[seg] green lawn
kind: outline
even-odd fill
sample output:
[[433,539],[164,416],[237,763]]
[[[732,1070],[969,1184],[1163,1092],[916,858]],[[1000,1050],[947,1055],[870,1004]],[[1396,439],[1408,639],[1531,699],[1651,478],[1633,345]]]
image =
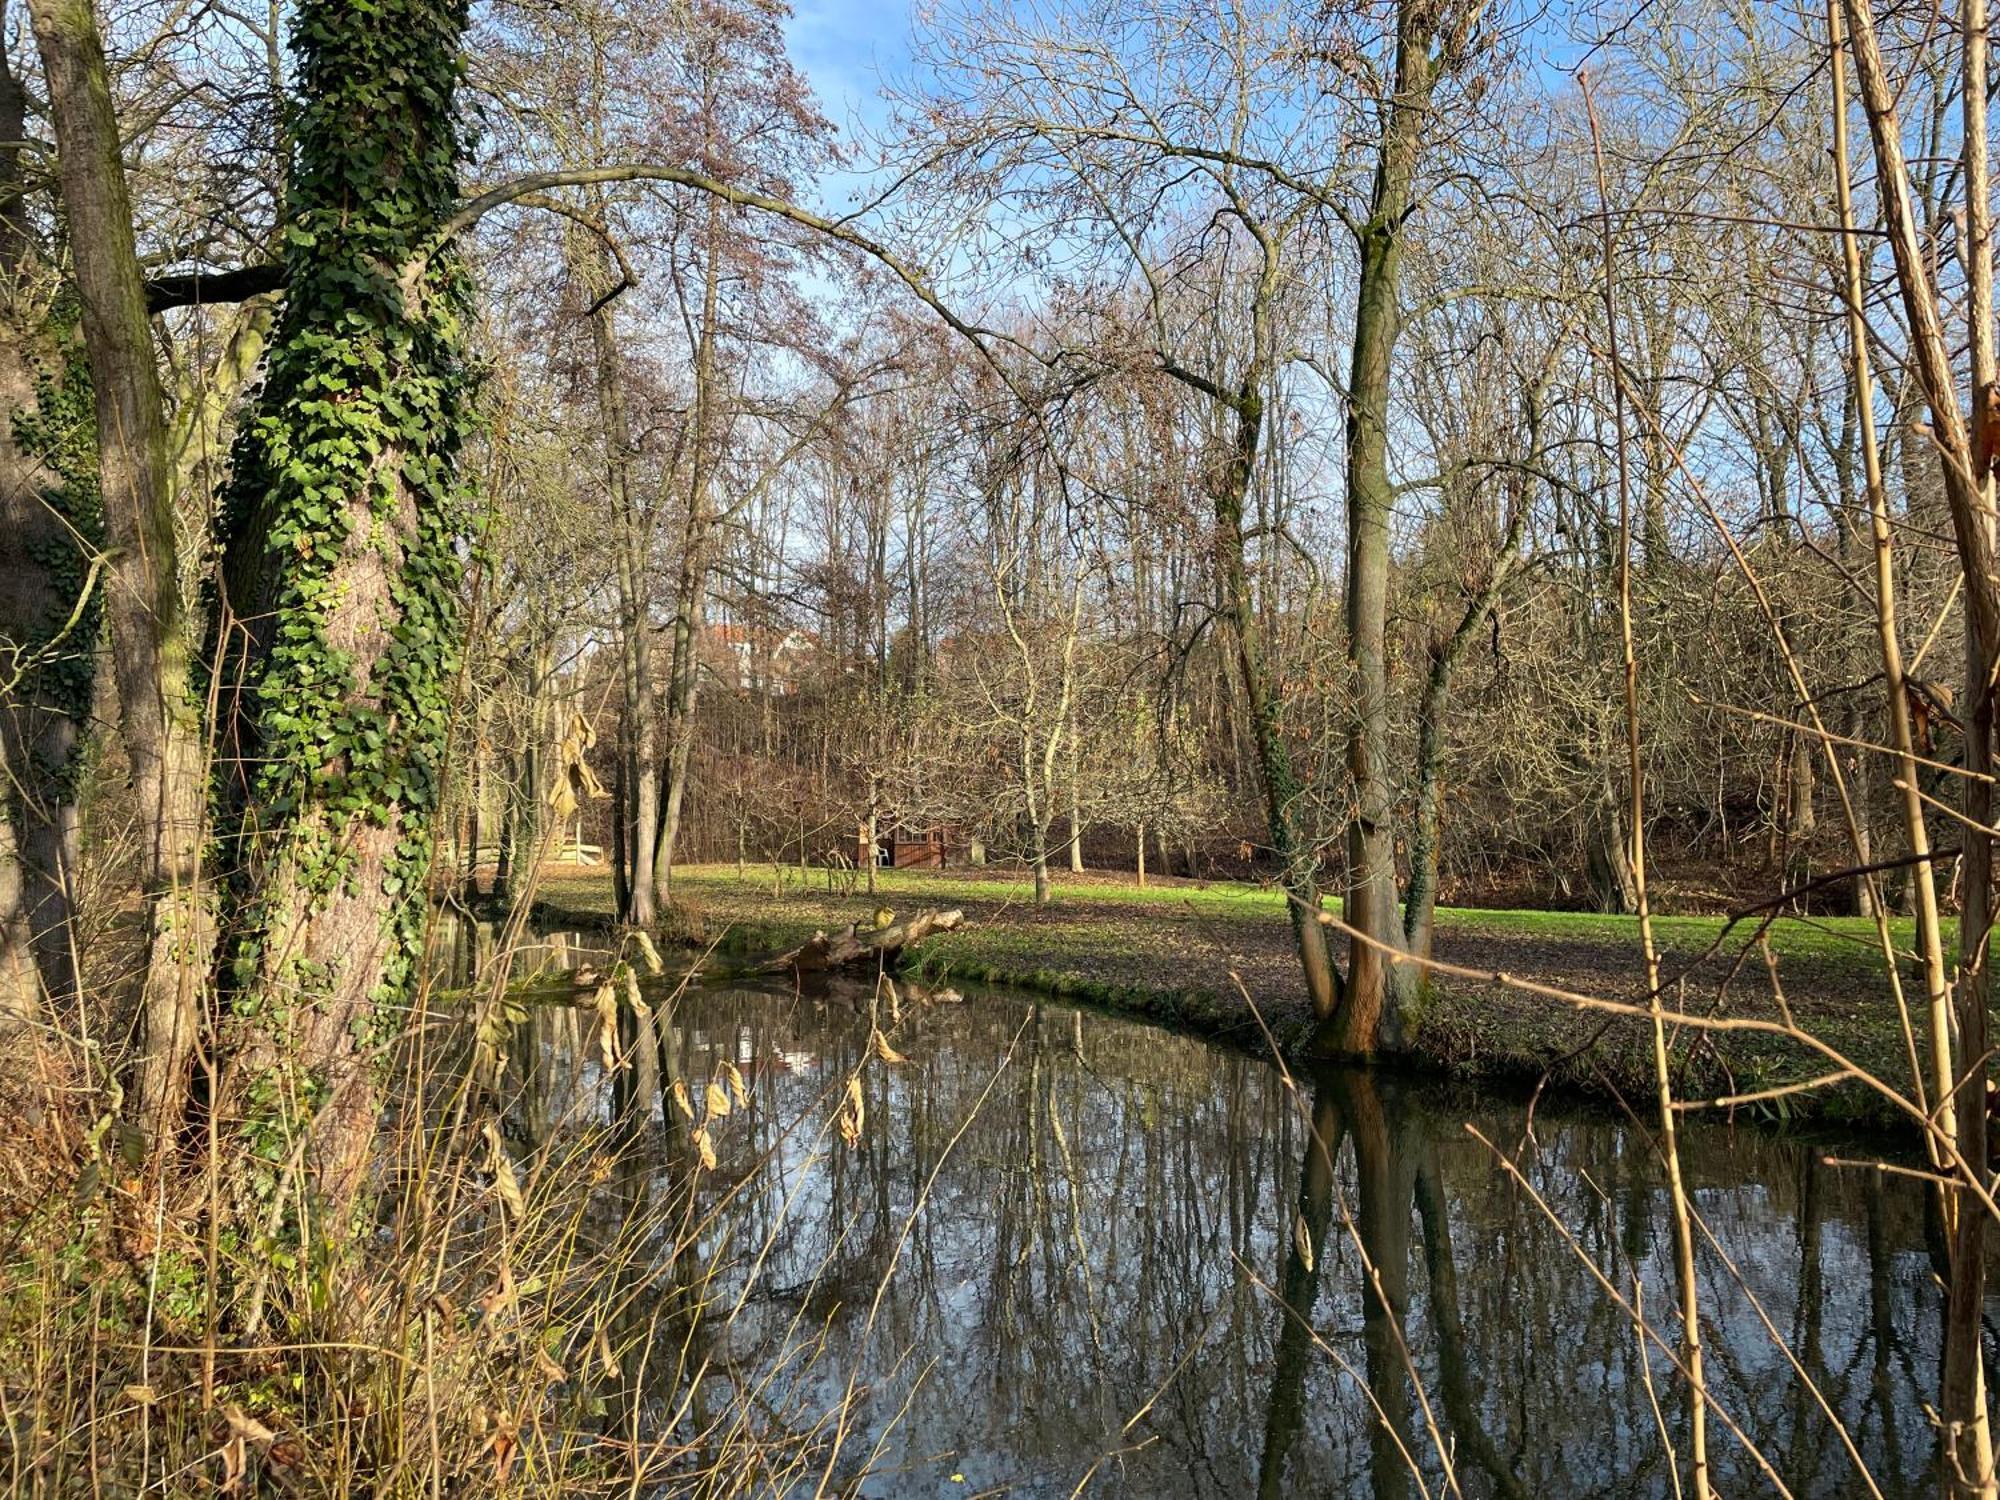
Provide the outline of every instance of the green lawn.
[[[766,952],[850,922],[866,924],[878,904],[908,915],[927,907],[965,906],[973,920],[912,950],[913,972],[934,981],[1003,983],[1115,1007],[1255,1047],[1268,1032],[1289,1047],[1310,1028],[1283,896],[1269,887],[1239,882],[1136,884],[1108,877],[1058,878],[1050,907],[1035,909],[1031,879],[1016,871],[879,872],[874,898],[859,880],[818,870],[710,865],[677,870],[674,889],[687,908],[663,924],[734,951]],[[1412,1047],[1439,1070],[1473,1076],[1550,1077],[1582,1092],[1639,1096],[1652,1086],[1651,1032],[1639,1021],[1581,1024],[1567,1005],[1517,988],[1470,980],[1442,980],[1424,1000]],[[1903,1047],[1871,920],[1785,918],[1772,922],[1768,934],[1790,1007],[1802,1023],[1882,1078],[1901,1076]],[[1452,909],[1437,914],[1439,958],[1597,996],[1634,998],[1644,989],[1637,919],[1586,913]],[[1673,915],[1655,922],[1671,975],[1684,981],[1676,1002],[1696,1012],[1773,1013],[1769,980],[1751,943],[1758,921]],[[1765,1034],[1689,1032],[1674,1041],[1685,1089],[1714,1096],[1817,1076],[1825,1067],[1817,1055]],[[603,871],[547,871],[541,892],[551,911],[587,923],[611,916],[610,881]],[[1787,1102],[1771,1114],[1824,1112],[1883,1123],[1878,1100],[1851,1089]],[[1899,948],[1912,939],[1908,920],[1892,925]],[[1586,1033],[1595,1038],[1586,1057],[1576,1045]]]
[[[1160,915],[1177,911],[1202,920],[1284,922],[1287,918],[1286,897],[1273,887],[1240,882],[1155,883],[1142,890],[1130,881],[1098,879],[1070,882],[1058,875],[1052,904],[1058,909],[1130,904]],[[1574,912],[1440,907],[1436,923],[1440,934],[1481,934],[1553,942],[1569,940],[1638,948],[1639,930],[1636,917]],[[1033,881],[1024,874],[999,873],[881,871],[877,888],[887,899],[910,898],[937,905],[977,902],[1033,905]],[[1767,937],[1776,956],[1880,960],[1875,923],[1859,917],[1782,917],[1771,923]],[[738,897],[759,887],[771,890],[771,868],[751,866],[740,876],[733,866],[692,866],[676,873],[676,885],[698,902],[706,895]],[[1682,953],[1702,951],[1723,936],[1728,919],[1717,916],[1658,916],[1653,926],[1661,948]],[[793,896],[827,895],[825,871],[783,871],[784,891]],[[1732,949],[1755,936],[1757,917],[1737,922],[1727,936]],[[1890,925],[1899,951],[1907,951],[1913,941],[1913,923],[1898,917]],[[1341,903],[1329,897],[1326,908],[1337,915]],[[847,887],[836,883],[835,896],[845,896]]]

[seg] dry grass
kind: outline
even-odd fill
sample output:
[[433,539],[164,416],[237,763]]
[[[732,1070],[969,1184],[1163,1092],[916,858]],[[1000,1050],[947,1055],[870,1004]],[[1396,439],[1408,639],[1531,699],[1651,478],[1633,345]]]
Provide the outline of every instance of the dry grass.
[[[5,1110],[0,1157],[0,1492],[10,1496],[274,1494],[739,1495],[854,1483],[870,1457],[842,1445],[844,1401],[826,1402],[813,1327],[801,1324],[751,1373],[712,1353],[713,1293],[734,1205],[732,1186],[713,1170],[739,1080],[675,1080],[670,1050],[657,1045],[650,1007],[630,1005],[622,965],[606,988],[560,1018],[569,1045],[548,1046],[548,1019],[500,1002],[413,1013],[395,1060],[368,1219],[351,1233],[257,1236],[216,1215],[198,1143],[181,1162],[140,1161],[88,1082],[48,1073],[39,1106]],[[802,1128],[819,1131],[821,1149],[841,1132],[845,1091],[838,1083]],[[756,1244],[733,1247],[735,1279],[755,1281]]]

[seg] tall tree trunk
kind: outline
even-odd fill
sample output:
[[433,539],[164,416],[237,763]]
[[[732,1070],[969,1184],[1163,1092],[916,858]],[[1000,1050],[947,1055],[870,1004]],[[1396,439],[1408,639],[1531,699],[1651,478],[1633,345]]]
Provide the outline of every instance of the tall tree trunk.
[[0,1073],[0,1077],[12,1077],[20,1055],[13,1050],[22,1033],[44,1019],[43,980],[37,966],[35,916],[26,891],[29,868],[18,847],[15,816],[0,819],[0,1041],[7,1044],[11,1061]]
[[[1962,0],[1960,15],[1964,68],[1961,84],[1965,225],[1960,252],[1967,282],[1968,360],[1975,429],[1970,438],[1973,485],[1963,503],[1975,545],[1960,548],[1969,568],[1983,562],[1984,573],[1966,583],[1985,594],[1983,627],[1966,630],[1964,892],[1962,896],[1958,1001],[1959,1059],[1967,1074],[1956,1082],[1958,1148],[1977,1172],[1989,1166],[1991,932],[1995,913],[1994,858],[1996,671],[2000,671],[2000,580],[1994,573],[1996,541],[1994,454],[2000,447],[2000,370],[1996,370],[1988,116],[1988,0]],[[1945,1412],[1955,1423],[1954,1463],[1966,1476],[1965,1487],[1987,1497],[1998,1493],[1984,1353],[1987,1217],[1960,1192],[1953,1238],[1944,1389]]]
[[[1417,959],[1430,958],[1442,835],[1444,724],[1454,674],[1474,638],[1493,611],[1516,560],[1529,509],[1524,484],[1517,486],[1512,497],[1513,509],[1484,584],[1470,594],[1451,636],[1433,644],[1430,667],[1418,705],[1414,808],[1409,845],[1409,882],[1405,901],[1402,936],[1405,949]],[[1412,966],[1402,987],[1407,997],[1422,981],[1422,970]]]
[[1346,1001],[1336,1035],[1339,1051],[1366,1056],[1380,1044],[1401,1045],[1401,1007],[1388,971],[1404,940],[1398,902],[1393,820],[1394,790],[1389,764],[1390,716],[1387,625],[1389,534],[1395,492],[1388,473],[1389,391],[1400,320],[1400,280],[1403,234],[1412,209],[1415,177],[1433,83],[1432,8],[1418,0],[1403,0],[1399,7],[1395,89],[1380,142],[1368,219],[1360,228],[1354,335],[1348,388],[1347,459],[1347,653],[1355,694],[1347,751],[1355,812],[1349,829],[1345,919],[1358,935],[1351,942]]
[[[27,363],[28,331],[12,293],[23,272],[28,239],[19,162],[26,143],[26,93],[0,46],[0,288],[8,293],[0,330],[0,408],[9,418],[0,434],[0,585],[0,644],[24,652],[37,635],[48,633],[46,600],[26,608],[29,593],[40,588],[47,569],[27,544],[26,527],[42,514],[34,463],[16,445],[13,414],[29,409],[35,391]],[[26,776],[31,762],[21,753],[27,739],[13,725],[25,706],[19,683],[0,702],[0,774],[14,792],[0,803],[0,1039],[6,1039],[42,1017],[42,980],[37,967],[28,888],[33,875],[23,864],[20,851],[22,803],[39,801],[39,793],[30,793]],[[0,26],[4,26],[6,0],[0,0]]]
[[554,668],[554,648],[546,636],[538,641],[529,657],[524,734],[516,764],[517,773],[506,793],[507,808],[501,857],[493,894],[496,903],[511,903],[524,876],[530,890],[546,850],[544,846],[547,790],[544,785],[544,752],[551,739],[550,687]]
[[609,859],[615,910],[621,914],[630,910],[630,865],[629,852],[632,823],[630,780],[632,758],[621,726],[616,745],[613,774]]
[[667,765],[663,825],[650,867],[659,902],[669,901],[673,866],[687,794],[700,675],[699,640],[704,623],[712,536],[715,523],[713,491],[717,435],[716,408],[716,354],[721,276],[722,201],[709,199],[702,304],[694,354],[695,394],[688,501],[677,587],[672,659],[667,709]]
[[455,203],[462,138],[456,116],[464,3],[388,0],[363,9],[338,0],[300,0],[293,23],[300,95],[286,260],[288,294],[259,408],[240,441],[227,518],[226,580],[234,616],[250,634],[248,716],[235,732],[257,768],[239,832],[233,992],[222,1024],[218,1124],[238,1146],[231,1168],[236,1203],[270,1217],[293,1198],[292,1151],[302,1149],[304,1187],[330,1210],[301,1221],[338,1235],[367,1174],[381,1064],[416,986],[460,628],[461,546],[469,514],[458,461],[472,424],[471,377],[461,350],[467,283],[455,253],[437,239]]
[[133,1094],[138,1123],[153,1131],[169,1128],[180,1116],[198,998],[213,959],[214,915],[201,887],[200,855],[206,814],[206,762],[190,679],[190,636],[181,596],[164,412],[108,73],[90,0],[29,0],[58,143],[60,181],[96,407],[99,481],[109,553],[106,598],[121,711],[121,731],[142,821],[141,875],[151,919],[142,1008],[145,1043]]
[[683,821],[692,762],[693,732],[699,699],[700,673],[698,646],[704,619],[707,570],[705,529],[700,541],[704,555],[682,566],[675,626],[674,660],[668,691],[668,751],[665,771],[666,793],[660,810],[662,826],[653,855],[653,880],[659,901],[669,900],[673,866]]
[[[633,447],[624,390],[623,362],[613,302],[605,300],[614,283],[607,253],[599,245],[594,261],[573,266],[597,303],[590,322],[598,411],[605,456],[607,492],[616,530],[616,570],[619,612],[619,663],[622,713],[627,856],[619,908],[620,921],[645,928],[657,919],[651,875],[658,824],[658,786],[653,713],[649,546],[650,522],[637,508],[631,478]],[[571,245],[582,247],[581,235],[572,235]]]
[[1586,879],[1598,912],[1629,915],[1637,910],[1637,890],[1631,860],[1631,839],[1622,804],[1615,787],[1607,749],[1597,768],[1597,787],[1586,810],[1582,837]]
[[1069,744],[1068,764],[1069,782],[1069,837],[1067,843],[1068,863],[1071,873],[1081,873],[1084,869],[1082,848],[1083,822],[1081,808],[1080,773],[1081,766],[1080,737],[1076,720],[1072,717],[1068,730]]
[[[1873,142],[1878,190],[1906,321],[1910,359],[1925,398],[1964,584],[1965,638],[1965,770],[1962,785],[1964,883],[1955,1005],[1957,1064],[1951,1067],[1954,1110],[1943,1111],[1964,1171],[1984,1174],[1987,1166],[1987,1047],[1993,893],[1992,822],[1994,667],[2000,660],[2000,579],[1996,579],[1992,460],[2000,424],[1995,374],[1987,124],[1987,21],[1985,0],[1965,0],[1961,10],[1964,226],[1960,239],[1968,315],[1971,425],[1966,421],[1925,239],[1918,227],[1892,83],[1877,40],[1870,0],[1844,0],[1859,93]],[[1997,1495],[1982,1346],[1986,1216],[1961,1190],[1947,1190],[1943,1205],[1952,1241],[1941,1409],[1948,1425],[1950,1482],[1956,1494]]]
[[[1836,202],[1842,233],[1843,274],[1851,376],[1850,425],[1859,440],[1875,576],[1875,633],[1908,844],[1915,862],[1908,874],[1908,887],[1925,974],[1926,1010],[1934,1070],[1932,1091],[1941,1097],[1949,1088],[1951,1075],[1950,988],[1926,810],[1922,798],[1899,629],[1893,537],[1874,411],[1874,389],[1867,335],[1863,262],[1855,233],[1847,142],[1845,60],[1839,0],[1828,0],[1833,87]],[[1852,485],[1852,463],[1843,444],[1841,465],[1846,483]],[[1913,1057],[1913,1085],[1923,1098],[1925,1078]],[[1857,793],[1864,829],[1869,812],[1865,793]],[[1943,1160],[1934,1143],[1927,1143],[1934,1165]],[[1866,863],[1868,848],[1860,844],[1856,856]],[[1864,880],[1860,891],[1867,897],[1873,886]]]
[[[76,799],[83,731],[91,710],[101,592],[90,566],[102,538],[95,479],[93,402],[80,356],[65,348],[49,321],[16,302],[0,322],[0,415],[8,419],[0,437],[0,664],[0,867],[0,1033],[34,1022],[72,1026],[79,989],[73,943],[73,878],[78,866]],[[0,275],[11,280],[15,269],[0,263]]]
[[[496,906],[503,906],[510,900],[513,882],[513,850],[517,824],[519,800],[511,783],[503,791],[497,816],[495,872],[490,896]],[[512,775],[508,775],[509,766],[503,762],[503,774],[510,783],[519,779],[521,772],[520,760],[514,759],[511,765]]]
[[[1307,993],[1319,1031],[1314,1050],[1329,1050],[1333,1043],[1329,1028],[1340,1008],[1341,982],[1319,914],[1321,909],[1316,859],[1295,824],[1301,789],[1281,728],[1281,703],[1266,660],[1263,630],[1250,589],[1245,557],[1244,505],[1261,435],[1264,402],[1258,389],[1248,382],[1228,401],[1236,424],[1230,451],[1214,483],[1211,498],[1216,524],[1216,562],[1223,614],[1230,625],[1239,681],[1244,693],[1263,797],[1267,832],[1279,869],[1280,888],[1285,892]],[[1172,869],[1163,847],[1162,873]]]
[[480,896],[478,872],[481,842],[484,836],[483,801],[485,793],[482,712],[475,708],[473,719],[473,742],[468,748],[466,775],[466,802],[463,836],[465,855],[461,870],[461,899],[469,905],[476,902]]

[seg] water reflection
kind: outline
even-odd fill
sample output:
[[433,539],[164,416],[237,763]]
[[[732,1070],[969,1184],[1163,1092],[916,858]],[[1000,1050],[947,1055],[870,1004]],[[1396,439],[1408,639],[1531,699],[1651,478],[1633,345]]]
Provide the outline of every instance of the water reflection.
[[[623,1111],[634,1138],[604,1193],[606,1224],[629,1222],[675,1183],[696,1183],[694,1213],[713,1216],[699,1266],[665,1266],[631,1301],[663,1347],[639,1400],[617,1416],[635,1432],[671,1411],[695,1362],[753,1389],[763,1418],[805,1426],[852,1394],[850,1421],[819,1427],[814,1471],[873,1495],[973,1494],[1186,1496],[1665,1495],[1674,1488],[1660,1424],[1684,1453],[1683,1389],[1584,1265],[1585,1256],[1627,1297],[1670,1319],[1673,1265],[1661,1183],[1645,1139],[1594,1116],[1540,1112],[1530,1145],[1518,1103],[1346,1072],[1289,1086],[1261,1062],[1137,1024],[1003,994],[901,1006],[893,1065],[871,1054],[871,1001],[651,989],[652,1013],[620,1037],[636,1064],[606,1079],[594,1019],[572,1006],[539,1006],[518,1040],[508,1129],[523,1142]],[[1936,1378],[1940,1327],[1918,1192],[1902,1180],[1823,1168],[1809,1148],[1751,1133],[1691,1128],[1683,1145],[1696,1207],[1736,1268],[1705,1252],[1701,1272],[1714,1395],[1796,1496],[1867,1493],[1835,1429],[1752,1309],[1754,1295],[1889,1495],[1932,1487],[1936,1446],[1922,1405]],[[714,1128],[715,1169],[699,1170],[671,1084],[679,1076],[697,1099],[730,1064],[749,1097]],[[1725,1494],[1770,1488],[1743,1445],[1711,1422],[1717,1486]],[[1466,1124],[1513,1153],[1556,1223],[1507,1176]],[[848,1077],[859,1072],[862,1125],[850,1144],[834,1124]],[[530,963],[577,963],[572,943]]]

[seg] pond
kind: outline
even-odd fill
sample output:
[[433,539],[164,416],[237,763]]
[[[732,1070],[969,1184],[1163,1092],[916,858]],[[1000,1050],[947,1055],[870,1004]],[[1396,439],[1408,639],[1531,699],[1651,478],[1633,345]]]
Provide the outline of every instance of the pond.
[[[986,991],[941,1000],[668,989],[646,986],[661,1044],[612,1077],[588,1006],[538,1006],[525,1027],[509,1132],[518,1143],[624,1107],[636,1123],[611,1192],[643,1193],[690,1180],[704,1204],[702,1356],[769,1419],[803,1426],[846,1403],[815,1435],[823,1472],[878,1496],[1672,1495],[1661,1424],[1684,1456],[1684,1391],[1665,1352],[1635,1331],[1635,1307],[1674,1345],[1672,1238],[1661,1175],[1644,1132],[1606,1117],[1510,1097],[1345,1070],[1290,1081],[1275,1066],[1204,1041],[1030,996]],[[1824,1161],[1830,1150],[1749,1128],[1691,1125],[1683,1165],[1707,1236],[1699,1267],[1711,1383],[1726,1420],[1709,1423],[1719,1493],[1868,1494],[1855,1454],[1887,1496],[1933,1488],[1937,1452],[1924,1401],[1937,1384],[1940,1305],[1916,1182]],[[691,1131],[670,1084],[677,1073],[699,1112],[709,1082],[742,1100],[707,1129],[714,1167],[675,1176]],[[578,963],[579,940],[560,938],[528,962]],[[678,1396],[662,1388],[647,1398],[663,1414]]]

